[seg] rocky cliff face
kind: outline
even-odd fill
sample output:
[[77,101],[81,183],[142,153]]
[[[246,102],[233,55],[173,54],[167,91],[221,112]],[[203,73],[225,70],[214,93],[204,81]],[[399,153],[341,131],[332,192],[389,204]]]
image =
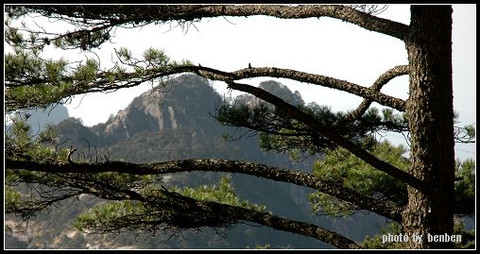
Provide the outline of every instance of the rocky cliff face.
[[[207,139],[214,137],[220,137],[223,133],[232,131],[234,129],[223,126],[214,119],[215,108],[219,106],[223,101],[220,95],[208,84],[207,80],[194,75],[184,75],[171,80],[144,93],[134,99],[127,108],[120,111],[104,123],[88,128],[91,133],[87,134],[85,130],[87,127],[81,126],[81,122],[70,119],[58,125],[61,134],[73,141],[83,138],[77,134],[82,133],[85,139],[89,138],[91,145],[106,146],[113,145],[120,141],[133,137],[139,133],[146,132],[155,132],[162,134],[181,132],[198,138]],[[286,87],[276,81],[268,81],[260,84],[260,87],[282,98],[286,101],[295,104],[305,104],[298,92],[293,93]],[[243,95],[236,98],[236,103],[255,104],[260,102],[258,98],[248,95]]]
[[[146,92],[133,100],[131,104],[105,123],[99,124],[91,128],[92,133],[98,138],[100,145],[111,145],[126,138],[130,138],[141,132],[150,131],[161,133],[165,133],[178,131],[191,132],[191,135],[205,137],[213,135],[218,131],[220,126],[209,113],[214,111],[215,105],[221,101],[219,94],[203,79],[197,76],[191,75],[185,75],[169,81]],[[62,129],[63,134],[69,130]]]

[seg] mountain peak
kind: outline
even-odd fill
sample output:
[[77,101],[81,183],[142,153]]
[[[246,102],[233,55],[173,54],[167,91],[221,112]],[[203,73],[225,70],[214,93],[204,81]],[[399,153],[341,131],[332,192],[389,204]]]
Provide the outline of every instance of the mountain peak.
[[131,137],[137,133],[145,131],[152,131],[167,132],[182,129],[189,129],[194,127],[202,133],[208,132],[216,128],[211,125],[217,125],[216,121],[209,114],[220,100],[220,96],[206,80],[196,75],[182,75],[176,78],[171,79],[159,85],[135,98],[125,109],[121,110],[104,124],[100,124],[93,127],[98,133],[103,135],[107,138],[115,137],[115,139]]
[[[215,136],[219,136],[226,131],[226,127],[217,122],[212,115],[223,101],[222,97],[214,89],[204,78],[191,74],[185,74],[168,80],[133,99],[127,107],[111,117],[105,122],[89,128],[89,137],[98,141],[97,145],[110,145],[124,139],[132,137],[142,132],[155,132],[159,134],[182,133],[181,135],[189,135],[201,138],[211,138]],[[259,87],[268,91],[293,104],[303,104],[303,100],[297,91],[293,92],[279,82],[273,81],[261,82]],[[57,126],[62,128],[62,135],[75,141],[79,138],[78,133],[86,133],[86,127],[81,126],[77,128],[71,127],[77,122],[66,122]],[[248,103],[259,99],[251,95],[242,95],[237,102]]]

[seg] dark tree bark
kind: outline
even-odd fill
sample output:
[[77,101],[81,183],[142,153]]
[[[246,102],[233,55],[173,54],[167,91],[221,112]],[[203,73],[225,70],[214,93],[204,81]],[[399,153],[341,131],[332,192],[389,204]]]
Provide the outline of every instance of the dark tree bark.
[[251,162],[214,159],[181,160],[139,164],[117,161],[112,161],[96,164],[87,164],[67,163],[63,164],[41,163],[26,161],[20,161],[12,160],[7,158],[5,162],[8,169],[25,169],[30,171],[34,171],[52,173],[71,173],[92,174],[104,172],[113,172],[134,174],[139,175],[177,173],[179,172],[200,171],[223,172],[238,173],[255,176],[282,182],[286,182],[314,189],[328,194],[349,202],[357,206],[361,209],[368,210],[395,221],[401,222],[401,208],[393,202],[375,199],[361,194],[350,188],[346,188],[340,183],[322,181],[313,175],[293,170],[288,170]]
[[409,241],[409,248],[448,248],[453,247],[453,243],[429,242],[426,236],[427,234],[436,235],[453,234],[454,182],[454,144],[453,113],[451,44],[452,18],[452,6],[411,6],[411,28],[406,40],[410,70],[410,96],[407,102],[406,111],[409,117],[409,125],[411,136],[411,164],[410,174],[423,181],[428,191],[421,191],[408,187],[408,203],[403,213],[403,223],[404,229],[407,234],[417,233],[423,235],[423,242]]

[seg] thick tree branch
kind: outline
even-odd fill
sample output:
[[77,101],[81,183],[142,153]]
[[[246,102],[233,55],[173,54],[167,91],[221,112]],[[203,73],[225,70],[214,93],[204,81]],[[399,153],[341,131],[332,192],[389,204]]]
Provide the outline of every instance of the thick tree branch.
[[343,200],[353,203],[361,209],[371,211],[385,217],[396,221],[401,220],[401,209],[393,203],[379,200],[362,195],[351,189],[343,187],[338,183],[322,181],[315,176],[297,171],[287,170],[258,163],[239,161],[232,161],[215,159],[170,161],[144,164],[137,164],[126,162],[107,162],[96,164],[79,164],[75,163],[59,164],[49,164],[38,163],[31,161],[19,161],[6,158],[6,168],[13,169],[25,169],[31,171],[36,171],[54,173],[90,173],[113,172],[135,174],[140,175],[173,173],[195,171],[225,172],[246,174],[278,181],[286,182],[314,189],[336,197]]
[[322,86],[324,87],[331,88],[350,93],[379,103],[380,104],[394,108],[400,111],[405,111],[405,101],[377,92],[381,89],[375,89],[375,88],[375,84],[372,88],[368,88],[346,81],[326,76],[308,73],[289,69],[271,68],[264,67],[266,68],[249,68],[240,70],[233,72],[237,80],[245,78],[259,77],[268,76],[268,77],[285,78],[298,81]]
[[419,190],[427,191],[424,183],[406,172],[399,169],[390,164],[380,160],[365,150],[346,139],[332,132],[312,118],[310,115],[306,114],[294,106],[269,93],[262,89],[244,84],[236,83],[232,81],[227,81],[230,88],[249,93],[270,103],[286,111],[290,115],[312,128],[316,130],[320,134],[329,139],[358,157],[375,168],[394,177]]
[[392,68],[388,70],[384,73],[378,77],[371,87],[372,90],[378,91],[387,83],[394,78],[399,77],[397,76],[408,75],[409,73],[409,66],[407,65],[400,65]]
[[183,65],[185,66],[174,66],[169,68],[163,72],[158,73],[145,77],[143,82],[149,79],[158,78],[164,76],[185,72],[189,72],[194,73],[209,79],[221,81],[238,80],[259,77],[272,77],[289,79],[335,89],[346,92],[377,102],[382,105],[391,107],[401,111],[405,111],[405,101],[380,93],[374,89],[368,88],[346,81],[326,76],[314,74],[293,70],[267,67],[259,68],[247,68],[232,72],[226,72],[207,67]]
[[197,21],[203,18],[238,16],[242,17],[261,15],[275,17],[283,19],[298,19],[328,17],[337,19],[357,25],[365,29],[381,33],[403,40],[408,30],[408,26],[404,24],[381,18],[355,9],[351,7],[339,5],[301,5],[297,6],[277,5],[147,5],[125,6],[99,6],[95,5],[75,6],[67,5],[65,6],[28,6],[30,11],[36,11],[46,16],[52,16],[52,14],[57,14],[69,17],[77,18],[79,24],[83,23],[91,22],[91,20],[107,20],[115,24],[166,22],[174,20],[186,22],[193,21]]
[[[43,178],[37,179],[39,184],[70,188],[74,186],[77,190],[71,195],[44,197],[45,201],[40,201],[31,210],[30,207],[17,207],[13,206],[7,207],[7,212],[19,214],[23,216],[34,214],[47,206],[70,197],[82,194],[90,194],[108,200],[129,200],[142,202],[146,210],[141,213],[134,213],[119,217],[115,220],[98,221],[94,224],[89,223],[81,227],[90,230],[98,230],[102,233],[124,229],[137,229],[156,230],[163,225],[167,227],[184,229],[206,227],[223,227],[243,221],[252,222],[276,229],[318,239],[339,248],[361,248],[355,242],[339,234],[319,226],[303,222],[291,220],[279,217],[267,212],[262,212],[212,201],[201,201],[172,192],[165,189],[151,192],[139,192],[127,186],[118,186],[112,182],[89,177],[90,174],[64,174],[58,174],[63,181],[50,180]],[[30,179],[29,182],[36,183],[35,179]],[[84,164],[72,164],[67,164],[80,166]]]
[[[378,103],[382,105],[394,108],[400,111],[405,111],[405,101],[397,98],[380,93],[374,89],[368,88],[346,81],[326,76],[308,73],[287,69],[272,68],[268,67],[258,68],[249,68],[243,69],[233,72],[226,72],[207,67],[188,65],[172,65],[149,70],[141,76],[136,73],[124,73],[121,77],[113,81],[107,79],[108,73],[104,72],[98,74],[96,80],[88,84],[83,84],[75,85],[62,96],[65,97],[92,92],[104,92],[137,86],[145,82],[176,74],[190,72],[212,80],[222,81],[235,80],[258,77],[270,77],[285,78],[318,85],[350,93]],[[36,78],[36,84],[28,83],[33,86],[47,84],[48,80],[40,78]],[[7,88],[19,86],[18,82],[10,80],[6,80],[5,85]],[[9,107],[14,107],[15,98],[10,98],[7,93],[5,100]],[[68,78],[69,82],[75,81]]]
[[[369,89],[379,92],[384,85],[394,78],[402,75],[406,75],[409,73],[409,69],[408,65],[402,65],[400,66],[396,66],[390,69],[381,75],[374,83]],[[364,99],[360,105],[346,117],[341,122],[346,122],[351,121],[357,119],[365,113],[370,106],[373,101],[370,99]],[[333,125],[336,126],[341,123],[338,123]]]
[[[271,214],[267,212],[261,212],[249,209],[211,201],[201,201],[172,192],[165,190],[161,190],[162,195],[156,195],[152,196],[135,193],[135,195],[128,195],[129,199],[143,202],[154,209],[160,209],[161,211],[156,211],[160,216],[159,220],[152,220],[140,221],[136,218],[130,220],[123,218],[119,219],[120,225],[116,225],[112,230],[118,230],[122,227],[130,226],[137,227],[141,224],[148,224],[156,228],[160,224],[165,223],[172,227],[187,228],[224,226],[242,221],[252,222],[276,229],[318,239],[339,248],[346,249],[356,249],[361,248],[355,242],[339,234],[319,226],[303,222],[282,218]],[[89,192],[100,197],[110,199],[110,195],[105,195],[104,191],[99,192],[95,191]],[[167,217],[160,215],[163,210],[171,209]],[[100,227],[103,231],[106,225],[103,224]],[[116,194],[119,190],[113,190]]]
[[210,212],[215,213],[219,212],[232,214],[238,219],[253,222],[279,230],[295,233],[316,238],[342,249],[359,249],[361,247],[353,241],[339,234],[315,225],[303,222],[291,220],[272,215],[269,213],[255,211],[248,209],[235,207],[227,205],[212,202],[208,202],[209,207],[207,207]]

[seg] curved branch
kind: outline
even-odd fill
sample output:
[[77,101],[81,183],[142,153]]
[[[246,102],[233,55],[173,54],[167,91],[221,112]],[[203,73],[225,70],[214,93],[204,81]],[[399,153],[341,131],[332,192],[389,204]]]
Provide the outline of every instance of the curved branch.
[[168,22],[174,20],[185,22],[190,21],[195,21],[205,18],[232,16],[238,16],[242,17],[261,15],[275,17],[283,19],[296,19],[328,17],[337,19],[357,25],[365,29],[381,33],[403,40],[408,31],[409,26],[404,24],[374,16],[351,7],[339,5],[301,5],[297,6],[279,5],[145,5],[129,6],[127,9],[120,6],[87,6],[28,6],[30,10],[39,12],[44,15],[49,16],[55,13],[69,17],[74,17],[79,19],[78,23],[82,23],[81,18],[85,19],[83,22],[87,23],[87,19],[94,20],[103,20],[107,19],[123,24],[135,22]]
[[[156,227],[159,224],[165,223],[170,226],[182,228],[193,228],[205,226],[214,227],[237,223],[240,221],[249,221],[275,229],[310,237],[323,241],[339,248],[352,249],[362,248],[353,241],[339,234],[319,226],[303,222],[287,219],[273,215],[267,212],[262,212],[212,201],[199,201],[193,198],[187,197],[165,189],[160,191],[164,195],[142,195],[133,191],[128,191],[134,194],[124,198],[135,200],[146,203],[147,206],[152,206],[160,216],[160,219],[142,221],[135,218],[132,220],[124,220],[127,218],[121,218],[121,225],[112,228],[116,230],[132,225],[138,227],[144,224]],[[112,197],[102,191],[94,190],[87,192],[102,198],[111,199]],[[163,210],[170,210],[167,217],[161,215]],[[102,228],[109,225],[101,224]],[[117,194],[117,189],[112,190]],[[110,186],[103,186],[104,189]]]
[[367,88],[347,81],[326,76],[308,73],[289,69],[271,68],[264,67],[266,68],[249,68],[236,71],[232,73],[236,76],[235,80],[264,76],[280,78],[285,78],[318,85],[329,88],[331,88],[350,93],[364,98],[369,100],[378,102],[380,104],[394,108],[400,111],[405,111],[405,101],[377,92],[380,90],[375,88],[377,86],[381,87],[381,85],[375,85],[371,88]]
[[262,89],[248,85],[236,83],[232,81],[226,81],[230,88],[249,93],[270,103],[284,110],[289,114],[310,127],[314,129],[319,133],[347,150],[375,168],[394,177],[419,190],[427,191],[424,183],[418,179],[406,172],[401,170],[396,167],[377,158],[352,142],[328,130],[314,119],[294,106],[269,93]]
[[401,209],[393,203],[379,200],[362,195],[351,189],[344,187],[338,183],[322,181],[315,176],[297,171],[287,170],[258,163],[239,161],[233,161],[214,159],[205,159],[172,161],[143,164],[110,161],[97,164],[81,164],[73,163],[62,164],[40,163],[29,161],[19,161],[6,158],[6,168],[13,169],[25,169],[31,171],[36,171],[54,173],[88,173],[115,172],[141,175],[174,173],[196,171],[205,171],[239,173],[265,178],[277,181],[287,182],[317,190],[355,204],[361,209],[368,210],[390,219],[397,221],[401,221]]
[[407,65],[400,65],[392,68],[388,70],[377,78],[377,79],[373,84],[371,88],[375,90],[375,91],[379,91],[383,86],[384,85],[394,78],[399,77],[397,76],[408,75],[409,73],[409,66]]
[[272,215],[270,213],[254,211],[249,209],[241,208],[213,202],[206,202],[207,207],[206,208],[213,213],[217,213],[219,211],[229,214],[239,220],[249,221],[275,229],[312,237],[319,239],[327,243],[342,249],[359,249],[361,247],[353,241],[337,233],[331,231],[322,227],[307,223],[283,218],[278,216]]
[[[243,69],[233,72],[226,72],[207,67],[188,65],[173,65],[147,71],[147,73],[140,77],[135,73],[124,73],[119,79],[112,81],[107,79],[107,73],[98,73],[96,80],[87,85],[72,86],[71,90],[66,92],[62,97],[65,97],[92,92],[104,92],[137,86],[145,82],[171,75],[190,72],[212,80],[222,81],[239,80],[249,78],[270,76],[269,77],[285,78],[318,85],[350,93],[378,103],[382,105],[391,107],[401,111],[405,111],[405,101],[394,97],[383,94],[371,88],[367,88],[350,82],[326,76],[308,73],[287,69],[265,67],[261,68],[251,68]],[[5,85],[7,89],[11,87],[20,86],[17,84],[12,84],[12,80],[6,80]],[[46,80],[42,79],[37,79],[37,85],[45,84]],[[10,98],[7,95],[5,99],[7,105],[15,98]],[[117,83],[123,82],[122,85]],[[73,81],[70,77],[69,81]]]
[[[314,238],[340,248],[361,248],[355,242],[339,234],[319,226],[303,222],[288,219],[273,215],[267,212],[262,212],[212,201],[201,201],[172,192],[165,189],[152,192],[138,192],[127,187],[116,186],[107,181],[94,181],[84,174],[75,174],[65,178],[57,184],[72,185],[80,189],[75,195],[90,194],[109,200],[138,200],[151,209],[147,211],[148,217],[142,220],[142,214],[134,214],[133,219],[123,215],[117,220],[105,222],[99,221],[99,226],[93,225],[94,230],[98,227],[104,232],[129,228],[138,228],[154,230],[162,224],[172,227],[184,228],[217,227],[227,226],[242,221],[252,222],[279,230]],[[7,207],[7,212],[22,213],[31,211],[20,208]],[[45,201],[46,206],[69,197],[57,198]],[[90,228],[93,224],[89,224],[84,228]],[[42,184],[50,184],[43,180]]]
[[225,16],[244,16],[263,15],[286,19],[297,19],[315,17],[329,17],[352,23],[368,30],[377,32],[392,36],[397,38],[403,40],[408,30],[408,26],[400,23],[385,19],[380,18],[347,6],[337,5],[307,5],[293,6],[271,5],[246,5],[242,6],[230,5],[225,6],[205,6],[198,10],[202,17]]
[[[380,76],[369,89],[379,92],[384,85],[394,78],[403,75],[407,75],[409,72],[409,65],[402,65],[400,66],[396,66],[390,69],[384,73]],[[364,99],[360,105],[346,117],[341,122],[346,122],[351,121],[358,118],[364,114],[373,101],[370,99]],[[333,125],[338,125],[338,123]]]
[[326,87],[335,89],[353,94],[379,103],[380,104],[394,108],[400,111],[405,111],[405,101],[400,99],[383,94],[371,88],[366,88],[357,84],[331,77],[303,72],[289,69],[284,69],[271,67],[255,68],[247,68],[231,72],[226,72],[211,68],[202,66],[182,65],[184,66],[176,66],[169,68],[167,72],[151,75],[150,78],[154,78],[184,72],[189,72],[194,73],[209,79],[221,81],[238,80],[259,77],[270,77],[283,78],[319,85]]
[[326,76],[302,72],[294,70],[269,67],[257,68],[247,68],[232,72],[226,72],[207,67],[199,66],[177,66],[171,68],[166,72],[153,75],[149,78],[155,78],[167,75],[170,75],[182,72],[191,72],[212,80],[223,81],[239,80],[243,79],[268,76],[269,77],[284,78],[319,85],[326,87],[335,89],[353,94],[379,103],[380,104],[394,108],[400,111],[405,111],[405,101],[400,99],[383,94],[373,89],[368,88],[346,81]]

